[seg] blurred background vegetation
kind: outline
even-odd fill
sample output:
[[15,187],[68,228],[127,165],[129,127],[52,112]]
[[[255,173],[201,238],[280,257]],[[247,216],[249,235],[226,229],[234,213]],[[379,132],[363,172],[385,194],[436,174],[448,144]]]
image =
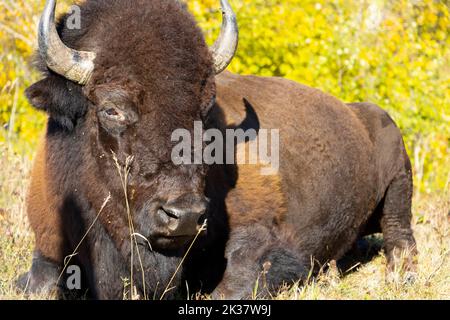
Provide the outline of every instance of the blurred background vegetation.
[[[450,0],[230,0],[238,16],[240,28],[240,44],[237,56],[230,67],[233,72],[266,76],[281,76],[321,89],[347,102],[372,101],[388,111],[401,128],[413,163],[417,193],[431,193],[448,189],[450,175]],[[31,67],[32,54],[36,46],[36,32],[39,16],[45,0],[0,0],[0,144],[7,145],[18,153],[32,155],[45,121],[45,115],[34,111],[29,105],[24,95],[24,89],[40,77]],[[220,27],[219,0],[187,0],[188,5],[198,20],[209,43],[213,42]],[[60,1],[58,11],[65,11],[72,1]]]

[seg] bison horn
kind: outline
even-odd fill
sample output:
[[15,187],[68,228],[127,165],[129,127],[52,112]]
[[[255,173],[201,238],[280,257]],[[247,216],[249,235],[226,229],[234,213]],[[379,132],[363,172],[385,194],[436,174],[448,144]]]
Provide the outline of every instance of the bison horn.
[[86,84],[91,76],[94,69],[94,61],[96,54],[92,52],[78,51],[70,48],[65,45],[60,38],[57,32],[55,24],[55,14],[56,0],[47,0],[39,25],[38,42],[40,55],[46,63],[49,69],[66,78],[82,85]]
[[221,0],[222,14],[222,26],[219,37],[211,48],[211,52],[213,57],[213,61],[216,74],[218,74],[225,70],[232,60],[234,56],[237,49],[238,43],[238,28],[236,16],[227,0]]

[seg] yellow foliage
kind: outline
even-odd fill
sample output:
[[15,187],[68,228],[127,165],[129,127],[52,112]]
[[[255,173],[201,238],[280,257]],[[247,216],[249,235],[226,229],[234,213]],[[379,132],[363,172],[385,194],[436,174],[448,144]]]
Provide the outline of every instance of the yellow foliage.
[[[426,0],[411,1],[407,0],[230,0],[237,14],[240,28],[240,41],[238,53],[230,68],[233,72],[266,76],[281,76],[321,89],[349,102],[370,101],[378,104],[390,112],[403,131],[409,153],[413,161],[418,190],[428,192],[447,187],[450,173],[450,12],[448,1]],[[20,141],[19,145],[27,149],[33,145],[45,119],[43,115],[33,111],[24,98],[23,89],[39,77],[30,69],[29,62],[36,39],[36,26],[44,1],[12,0],[0,0],[0,116],[0,126],[9,125],[7,130],[0,129],[0,140]],[[220,27],[220,9],[218,0],[187,0],[189,7],[203,29],[209,44],[215,39]],[[71,1],[64,1],[66,6]]]
[[[370,101],[378,104],[390,113],[402,129],[414,165],[416,185],[420,191],[448,188],[450,173],[450,7],[442,1],[426,0],[417,1],[399,0],[356,1],[340,0],[330,1],[320,0],[233,0],[240,26],[240,43],[238,55],[229,68],[236,73],[285,77],[321,89],[349,102]],[[217,10],[211,15],[211,9],[216,7],[214,0],[203,1],[195,0],[189,3],[204,30],[209,44],[216,38],[221,16]]]

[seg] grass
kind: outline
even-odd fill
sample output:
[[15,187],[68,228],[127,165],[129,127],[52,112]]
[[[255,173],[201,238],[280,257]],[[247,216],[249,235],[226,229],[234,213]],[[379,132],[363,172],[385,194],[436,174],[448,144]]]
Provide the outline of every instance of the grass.
[[[450,299],[450,236],[449,232],[450,216],[450,194],[448,184],[445,193],[416,196],[413,205],[413,224],[419,252],[418,261],[418,274],[415,283],[403,283],[399,281],[388,284],[385,280],[385,270],[386,260],[381,251],[367,261],[359,264],[351,259],[344,268],[338,268],[333,264],[305,286],[295,285],[282,291],[273,299]],[[14,280],[21,274],[27,271],[30,266],[33,246],[33,234],[29,227],[26,215],[25,204],[30,169],[32,162],[27,158],[13,153],[6,144],[0,144],[0,161],[2,168],[0,172],[0,299],[26,299],[14,289]],[[377,248],[381,239],[376,235],[367,242]],[[53,297],[39,296],[32,296],[28,299],[50,299]]]

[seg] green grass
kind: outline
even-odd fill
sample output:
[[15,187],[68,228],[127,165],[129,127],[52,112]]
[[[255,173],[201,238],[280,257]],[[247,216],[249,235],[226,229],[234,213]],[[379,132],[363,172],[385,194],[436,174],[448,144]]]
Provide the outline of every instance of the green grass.
[[[450,299],[450,265],[449,261],[450,247],[449,225],[450,221],[450,194],[447,187],[447,192],[440,194],[423,195],[415,197],[413,209],[414,218],[413,223],[419,252],[418,261],[418,273],[416,281],[412,284],[400,282],[389,283],[385,282],[385,269],[386,261],[382,251],[378,253],[368,262],[360,264],[356,262],[351,263],[344,269],[339,269],[333,264],[307,285],[303,286],[295,285],[281,292],[275,299]],[[29,227],[26,215],[25,204],[30,169],[32,162],[28,159],[15,154],[4,144],[0,146],[0,161],[2,168],[0,172],[0,300],[7,299],[26,299],[14,289],[14,281],[21,274],[27,271],[30,266],[33,246],[33,234]],[[369,242],[376,245],[380,242],[380,237],[374,237]],[[33,296],[28,299],[48,299],[51,297]],[[345,272],[350,267],[351,271]]]

